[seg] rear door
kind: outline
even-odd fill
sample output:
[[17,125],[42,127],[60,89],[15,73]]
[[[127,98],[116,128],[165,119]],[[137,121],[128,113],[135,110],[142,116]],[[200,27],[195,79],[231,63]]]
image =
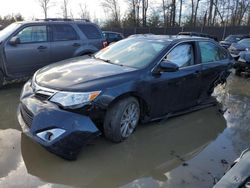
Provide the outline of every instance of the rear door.
[[77,52],[78,49],[81,48],[81,42],[80,38],[74,28],[69,24],[53,24],[50,26],[50,30],[52,34],[51,51],[51,61],[54,62],[55,62],[73,57],[74,57]]
[[32,26],[26,26],[20,29],[14,36],[16,36],[20,39],[20,43],[15,45],[11,45],[7,42],[5,46],[6,63],[6,67],[8,74],[24,76],[31,74],[38,69],[42,67],[50,62],[50,44],[48,41],[48,33],[46,25],[34,25]]
[[77,24],[77,25],[82,33],[83,33],[86,38],[88,42],[88,45],[92,45],[97,49],[95,50],[99,50],[103,48],[103,43],[104,39],[101,32],[99,28],[96,28],[98,27],[92,24],[88,24],[84,23],[86,24]]
[[225,49],[224,49],[218,45],[210,41],[201,41],[199,42],[198,43],[201,56],[202,70],[202,89],[203,93],[202,97],[207,97],[207,95],[213,87],[214,83],[222,73],[224,73],[230,63],[230,61],[228,57],[228,54]]

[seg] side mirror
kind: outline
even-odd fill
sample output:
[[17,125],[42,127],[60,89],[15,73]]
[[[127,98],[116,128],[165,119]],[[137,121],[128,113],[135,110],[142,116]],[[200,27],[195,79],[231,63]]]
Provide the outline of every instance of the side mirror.
[[20,38],[16,36],[15,36],[11,38],[9,42],[9,44],[14,46],[18,44],[20,44]]
[[159,66],[160,72],[175,72],[179,70],[179,69],[178,65],[175,64],[170,61],[166,60],[165,60],[161,62]]

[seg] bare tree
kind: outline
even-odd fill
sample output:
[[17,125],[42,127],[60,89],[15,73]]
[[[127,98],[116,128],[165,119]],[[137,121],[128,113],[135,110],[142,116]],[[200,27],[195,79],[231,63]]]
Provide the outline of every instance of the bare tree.
[[67,19],[68,17],[68,6],[69,0],[63,0],[63,3],[61,7],[63,16],[63,18]]
[[214,0],[209,0],[209,8],[208,21],[208,25],[211,25],[212,21],[213,8],[214,4]]
[[196,3],[195,11],[194,16],[194,26],[196,26],[197,15],[199,4],[201,0],[197,0]]
[[178,23],[180,27],[181,24],[182,12],[182,8],[183,0],[180,0],[180,4],[179,13],[179,20]]
[[142,19],[143,27],[146,27],[147,23],[146,24],[147,20],[147,16],[148,4],[148,0],[142,0]]
[[171,7],[171,26],[175,26],[176,11],[176,0],[172,0]]
[[81,3],[79,4],[80,12],[79,14],[81,19],[86,19],[90,20],[90,14],[87,7],[86,3],[84,4]]
[[120,13],[120,9],[119,5],[118,0],[102,0],[102,3],[101,4],[103,8],[104,8],[106,12],[110,14],[112,20],[114,25],[119,26],[120,26],[121,22],[120,24],[120,17],[121,17]]
[[44,17],[46,20],[48,13],[48,9],[52,6],[51,1],[52,0],[38,0],[38,2],[44,13]]

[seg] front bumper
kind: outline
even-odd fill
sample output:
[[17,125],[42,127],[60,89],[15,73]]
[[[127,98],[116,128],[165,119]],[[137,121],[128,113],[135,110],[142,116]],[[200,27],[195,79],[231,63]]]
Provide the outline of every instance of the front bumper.
[[[56,105],[48,101],[41,101],[33,96],[23,98],[18,108],[17,114],[19,123],[21,126],[24,133],[50,151],[64,158],[69,159],[75,159],[82,146],[85,145],[101,134],[99,130],[88,116],[86,116],[61,109]],[[50,130],[63,130],[58,137],[54,137],[54,139],[49,140],[43,139],[39,137],[39,133],[50,132]]]

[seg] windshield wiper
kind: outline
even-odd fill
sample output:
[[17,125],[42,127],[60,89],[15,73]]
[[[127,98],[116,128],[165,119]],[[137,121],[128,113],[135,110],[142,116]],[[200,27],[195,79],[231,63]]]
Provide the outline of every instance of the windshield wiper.
[[111,61],[110,60],[97,57],[94,55],[93,54],[93,58],[103,61],[107,63],[116,65],[121,66],[125,66],[121,64],[114,63]]

